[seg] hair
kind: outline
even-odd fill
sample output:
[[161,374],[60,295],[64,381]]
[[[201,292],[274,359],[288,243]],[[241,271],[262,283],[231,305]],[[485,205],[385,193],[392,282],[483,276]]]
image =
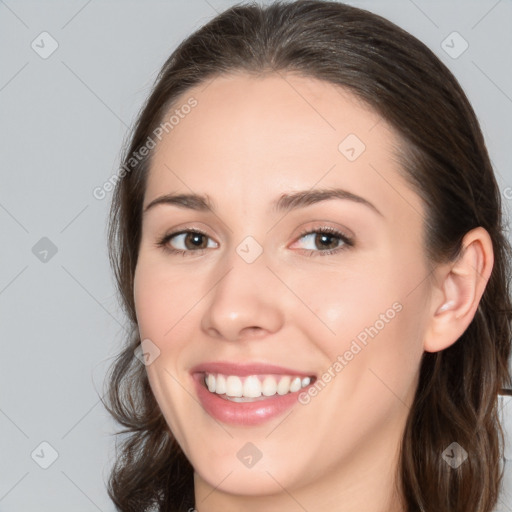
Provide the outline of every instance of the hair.
[[[133,283],[141,235],[142,207],[151,155],[133,158],[188,89],[221,75],[240,72],[252,75],[287,72],[328,82],[352,93],[388,122],[399,138],[399,170],[425,205],[424,237],[426,253],[433,265],[457,258],[465,233],[478,226],[485,228],[493,241],[494,261],[492,272],[473,320],[458,341],[440,352],[422,354],[417,391],[406,422],[397,471],[397,479],[407,512],[490,512],[497,502],[503,474],[502,461],[504,434],[500,423],[498,395],[510,386],[509,360],[512,310],[509,291],[511,250],[505,234],[500,193],[476,115],[456,78],[426,45],[401,28],[374,13],[333,1],[301,0],[267,5],[239,4],[225,10],[184,40],[166,60],[136,121],[122,157],[122,176],[115,185],[109,220],[109,255],[122,305],[130,322],[130,337],[109,370],[107,410],[125,428],[117,434],[127,434],[120,445],[108,482],[108,493],[119,511],[185,511],[194,504],[193,469],[171,433],[151,390],[145,367],[133,354],[140,343],[133,293]],[[442,459],[442,452],[455,441],[467,451],[467,460],[454,470]]]

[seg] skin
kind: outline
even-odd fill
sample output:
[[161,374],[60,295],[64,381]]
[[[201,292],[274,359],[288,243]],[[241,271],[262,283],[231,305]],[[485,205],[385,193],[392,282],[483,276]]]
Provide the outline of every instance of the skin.
[[[217,209],[203,212],[170,205],[158,205],[144,213],[142,237],[134,284],[136,309],[141,339],[150,339],[161,352],[147,368],[151,387],[170,429],[194,467],[196,509],[201,512],[232,511],[296,511],[395,512],[404,510],[394,484],[401,438],[416,388],[422,352],[441,350],[454,343],[472,319],[492,267],[492,247],[487,234],[481,227],[467,235],[461,259],[435,267],[427,259],[422,237],[425,212],[421,200],[400,175],[393,153],[400,141],[384,120],[346,91],[325,82],[290,74],[253,76],[232,73],[186,91],[177,106],[193,96],[199,103],[154,149],[143,207],[166,193],[207,193]],[[222,424],[210,417],[198,403],[189,369],[204,361],[262,362],[285,366],[322,376],[365,328],[372,326],[396,302],[402,308],[335,376],[307,405],[295,404],[291,411],[254,428]],[[340,187],[369,201],[380,213],[360,202],[332,199],[284,213],[272,212],[271,201],[292,191]],[[327,225],[353,236],[353,247],[333,238],[330,248],[345,247],[336,254],[322,255],[326,248],[313,236],[300,237],[303,230],[313,231]],[[166,234],[186,228],[205,231],[201,252],[179,235],[166,246],[190,251],[184,256],[167,252],[156,244]],[[367,148],[351,162],[337,148],[348,134],[355,134]],[[249,264],[235,250],[248,235],[255,239],[264,252]],[[247,469],[236,456],[247,441],[253,443],[263,455],[256,465]]]

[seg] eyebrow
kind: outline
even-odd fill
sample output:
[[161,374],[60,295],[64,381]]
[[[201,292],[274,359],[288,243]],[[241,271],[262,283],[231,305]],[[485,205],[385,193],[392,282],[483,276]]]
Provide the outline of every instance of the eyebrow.
[[[315,204],[324,201],[334,199],[349,200],[366,206],[382,217],[383,215],[374,204],[362,197],[345,190],[338,188],[332,189],[315,189],[295,192],[287,194],[283,194],[272,203],[272,210],[277,213],[286,212]],[[158,205],[173,205],[182,208],[200,211],[216,211],[216,207],[207,195],[201,195],[200,194],[168,194],[160,196],[149,203],[144,209],[144,213]]]

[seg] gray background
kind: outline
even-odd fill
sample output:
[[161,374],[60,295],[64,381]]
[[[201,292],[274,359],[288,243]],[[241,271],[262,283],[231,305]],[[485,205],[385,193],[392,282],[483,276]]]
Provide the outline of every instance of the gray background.
[[[0,176],[0,451],[0,511],[114,511],[103,485],[113,459],[114,426],[101,404],[104,374],[123,340],[123,317],[118,306],[106,252],[106,218],[110,194],[103,200],[94,199],[92,191],[115,173],[123,140],[162,63],[181,40],[220,11],[236,2],[226,0],[160,1],[0,1],[0,138],[2,145]],[[479,118],[501,186],[508,215],[512,196],[511,136],[512,100],[512,5],[510,0],[460,1],[374,0],[348,2],[375,12],[397,23],[427,44],[449,66],[465,90]],[[512,432],[512,408],[506,399],[502,404],[505,418]],[[512,511],[512,501],[504,493],[499,511]],[[456,30],[470,46],[460,55],[464,42],[456,36],[445,39]],[[52,40],[40,33],[47,31],[59,46],[50,56]],[[512,493],[512,477],[507,473],[506,491]],[[52,462],[52,449],[59,455],[46,470],[40,466]],[[512,460],[512,451],[507,441],[506,457]]]

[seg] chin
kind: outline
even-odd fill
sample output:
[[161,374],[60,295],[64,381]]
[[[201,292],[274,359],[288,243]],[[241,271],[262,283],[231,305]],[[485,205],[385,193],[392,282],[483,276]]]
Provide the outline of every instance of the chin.
[[[254,463],[252,467],[247,467],[237,458],[231,456],[203,457],[193,464],[196,474],[209,485],[219,491],[230,494],[248,496],[268,496],[282,492],[283,488],[290,489],[296,486],[299,478],[300,466],[295,457],[286,454],[276,455],[277,459],[262,454],[261,459]],[[243,447],[246,443],[237,441]],[[232,450],[225,450],[231,454]]]

